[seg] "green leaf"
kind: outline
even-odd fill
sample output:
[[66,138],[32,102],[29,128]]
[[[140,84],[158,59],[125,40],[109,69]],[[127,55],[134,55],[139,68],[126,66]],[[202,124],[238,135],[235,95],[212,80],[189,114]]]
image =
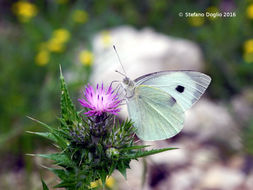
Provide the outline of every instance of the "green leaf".
[[69,172],[64,169],[49,168],[48,169],[54,173],[56,175],[62,180],[69,180],[69,174],[70,176]]
[[102,183],[104,187],[106,182],[107,172],[105,170],[101,170],[103,171],[100,171],[99,176],[100,174],[100,178],[102,182]]
[[136,159],[138,158],[147,156],[156,154],[167,151],[176,149],[178,148],[165,148],[161,149],[156,149],[144,151],[138,151],[137,153],[128,155],[124,155],[123,157],[129,159]]
[[48,125],[40,121],[29,116],[25,116],[35,122],[39,123],[40,124],[44,127],[46,128],[51,132],[55,131],[55,129]]
[[124,164],[124,160],[121,160],[117,167],[117,168],[124,177],[126,180],[127,178],[126,169],[129,168],[129,163],[130,162],[126,163],[126,160]]
[[57,145],[59,145],[62,150],[65,150],[67,147],[68,146],[66,140],[61,136],[54,133],[53,134],[54,138],[55,137]]
[[149,145],[138,145],[129,147],[123,148],[120,149],[124,151],[130,150],[141,149],[151,146]]
[[46,184],[43,180],[44,179],[41,179],[43,190],[49,190],[49,189]]
[[66,83],[65,82],[62,72],[61,67],[60,68],[60,75],[61,93],[61,116],[62,118],[69,127],[77,127],[79,123],[83,122],[82,121],[81,117],[79,116],[71,99],[70,98]]
[[55,142],[57,141],[55,137],[52,133],[48,132],[37,132],[27,131],[27,133],[34,134],[45,138],[51,140]]
[[57,153],[53,153],[53,154],[29,154],[32,156],[37,156],[49,159],[53,161],[55,161],[56,164],[60,165],[69,166],[67,167],[75,166],[75,164],[64,154]]
[[75,187],[76,183],[75,182],[63,181],[62,182],[54,186],[54,188],[66,188],[77,189]]

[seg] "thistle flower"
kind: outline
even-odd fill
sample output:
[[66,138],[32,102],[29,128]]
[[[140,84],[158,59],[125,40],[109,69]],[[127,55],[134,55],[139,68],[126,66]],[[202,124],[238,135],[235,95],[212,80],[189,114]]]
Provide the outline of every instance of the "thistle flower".
[[105,90],[103,84],[99,87],[98,83],[95,92],[93,88],[93,87],[89,85],[88,86],[83,93],[84,93],[85,99],[79,99],[80,104],[84,107],[91,109],[87,112],[85,114],[89,116],[100,116],[104,113],[109,113],[115,115],[121,110],[118,107],[121,101],[117,93],[115,93],[111,86],[106,90],[108,91]]

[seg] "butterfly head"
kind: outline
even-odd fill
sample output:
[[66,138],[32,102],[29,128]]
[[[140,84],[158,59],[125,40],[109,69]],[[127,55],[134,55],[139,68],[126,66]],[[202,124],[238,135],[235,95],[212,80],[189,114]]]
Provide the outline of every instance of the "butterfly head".
[[130,78],[126,77],[123,79],[123,84],[128,87],[134,87],[134,83]]
[[126,93],[126,97],[129,98],[133,97],[134,93],[135,85],[134,81],[133,81],[128,77],[124,74],[116,70],[116,72],[124,76],[124,77],[121,84],[124,89]]
[[125,77],[122,82],[123,83],[123,87],[125,90],[126,94],[126,98],[129,99],[133,97],[135,93],[134,94],[135,89],[135,85],[134,80],[133,82],[130,78],[126,77]]
[[134,83],[130,78],[126,76],[127,75],[120,72],[118,70],[114,71],[122,75],[123,76],[124,76],[122,83],[123,83],[124,88],[134,88],[135,84]]

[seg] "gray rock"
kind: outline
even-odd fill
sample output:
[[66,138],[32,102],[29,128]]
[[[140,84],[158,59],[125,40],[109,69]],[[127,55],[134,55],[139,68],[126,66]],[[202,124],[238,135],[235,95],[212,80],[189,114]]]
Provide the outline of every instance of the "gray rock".
[[190,41],[182,39],[170,37],[156,32],[148,28],[141,30],[137,30],[131,27],[124,26],[109,30],[111,37],[111,46],[103,46],[103,34],[98,34],[94,39],[93,44],[95,56],[95,61],[93,69],[93,73],[91,77],[91,81],[96,83],[102,81],[107,82],[113,80],[121,80],[123,77],[113,71],[118,70],[122,72],[123,71],[117,59],[117,57],[112,47],[113,44],[116,45],[120,58],[128,76],[133,79],[139,76],[152,72],[164,70],[196,70],[200,71],[203,70],[203,64],[201,51],[196,44]]
[[239,130],[234,119],[225,106],[221,104],[214,103],[209,100],[202,98],[199,102],[186,112],[186,117],[184,131],[185,132],[198,134],[195,140],[203,141],[212,140],[216,140],[227,143],[234,149],[240,149],[241,147]]
[[199,187],[201,187],[198,189],[215,189],[230,190],[235,188],[241,184],[243,182],[244,178],[243,174],[240,171],[236,170],[220,165],[218,165],[211,167],[206,173],[205,175],[202,179],[201,183]]
[[252,119],[253,111],[253,89],[245,89],[245,90],[241,92],[242,93],[238,95],[233,98],[231,102],[232,103],[233,111],[235,116],[238,121],[246,123],[249,122],[250,119]]

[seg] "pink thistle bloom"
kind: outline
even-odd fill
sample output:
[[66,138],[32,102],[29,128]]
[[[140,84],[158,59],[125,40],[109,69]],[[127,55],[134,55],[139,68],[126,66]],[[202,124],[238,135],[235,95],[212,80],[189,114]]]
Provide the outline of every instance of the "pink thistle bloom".
[[119,98],[117,93],[114,93],[114,91],[111,86],[107,89],[107,91],[104,89],[103,84],[99,87],[98,83],[95,92],[93,88],[93,87],[89,85],[88,85],[83,93],[85,97],[84,99],[78,99],[78,100],[83,107],[86,107],[90,109],[87,113],[83,113],[89,116],[99,116],[103,114],[104,113],[108,113],[116,115],[121,110],[118,107],[121,101]]

